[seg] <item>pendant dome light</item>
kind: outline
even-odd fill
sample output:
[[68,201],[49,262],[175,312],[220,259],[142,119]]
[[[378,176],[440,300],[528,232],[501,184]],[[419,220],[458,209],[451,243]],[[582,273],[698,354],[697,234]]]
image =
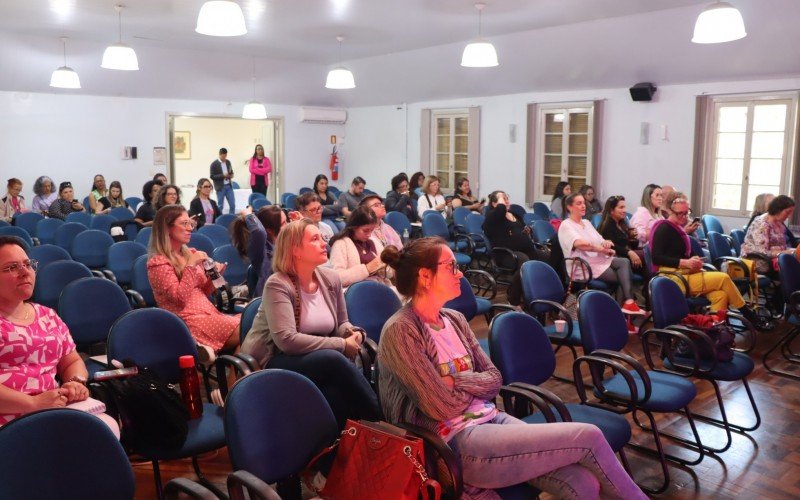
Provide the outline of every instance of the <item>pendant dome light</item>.
[[255,60],[253,60],[253,74],[252,78],[253,90],[253,100],[246,104],[243,109],[242,116],[243,119],[249,119],[258,120],[267,118],[266,106],[255,99],[255,84],[256,80],[255,73]]
[[746,35],[743,19],[740,12],[728,2],[719,1],[706,7],[696,20],[692,42],[696,43],[705,44],[722,43],[737,40],[745,37]]
[[476,3],[475,7],[478,11],[478,38],[474,40],[465,47],[462,55],[461,66],[468,67],[494,67],[499,65],[496,51],[493,45],[482,37],[482,11],[487,5],[483,3]]
[[102,60],[101,67],[107,69],[129,71],[139,71],[138,59],[134,50],[129,46],[122,42],[122,32],[121,11],[126,6],[119,4],[114,6],[118,14],[119,28],[119,39],[118,43],[110,45],[105,49]]
[[339,65],[335,68],[329,71],[326,81],[325,87],[329,89],[350,89],[355,88],[354,76],[351,71],[342,66],[341,61],[341,44],[344,39],[340,34],[336,39],[338,43],[339,57]]
[[197,19],[196,32],[204,35],[225,37],[234,36],[240,36],[247,33],[247,29],[245,23],[244,15],[240,6],[237,2],[226,0],[214,0],[210,1],[206,1],[201,8]]
[[67,37],[61,37],[63,48],[63,53],[64,65],[58,68],[53,72],[51,77],[50,86],[55,88],[80,89],[81,87],[80,81],[77,73],[71,68],[66,65],[66,43]]

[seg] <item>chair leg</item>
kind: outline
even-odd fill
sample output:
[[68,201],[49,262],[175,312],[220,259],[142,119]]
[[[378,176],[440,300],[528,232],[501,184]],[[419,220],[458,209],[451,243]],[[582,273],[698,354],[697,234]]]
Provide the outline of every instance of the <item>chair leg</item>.
[[[645,453],[657,455],[662,470],[663,480],[660,486],[656,488],[651,488],[640,484],[641,489],[650,495],[656,495],[666,491],[670,483],[670,475],[668,466],[666,461],[668,457],[664,452],[659,433],[655,420],[649,412],[644,412],[650,421],[652,432],[656,446],[656,450],[634,443],[628,443],[628,446]],[[634,410],[634,419],[636,418]]]
[[786,346],[791,344],[800,333],[800,328],[793,328],[779,339],[769,350],[765,352],[762,358],[762,363],[765,369],[771,373],[798,380],[800,380],[800,374],[793,373],[788,371],[770,367],[768,360],[774,351],[779,350],[785,359],[790,362],[797,363],[791,357],[787,357]]
[[302,490],[299,477],[294,475],[282,481],[278,481],[276,485],[276,490],[280,498],[284,500],[301,500],[302,496]]
[[154,477],[154,481],[156,490],[157,500],[164,500],[160,470],[158,460],[152,460],[153,469]]
[[219,499],[228,500],[228,495],[221,490],[209,480],[205,477],[200,469],[198,461],[196,456],[192,456],[192,462],[195,473],[198,477],[198,482],[213,492]]
[[[571,352],[573,357],[573,361],[577,360],[578,354],[574,346],[566,344],[558,344],[554,352],[554,356],[558,354],[559,350],[563,347],[567,347]],[[570,384],[574,384],[574,380],[570,378],[557,375],[556,376],[555,369],[552,376],[556,380]]]
[[[686,406],[681,413],[685,415],[694,436],[694,441],[688,439],[658,431],[655,425],[655,421],[651,413],[644,410],[635,410],[632,415],[633,419],[637,426],[643,430],[652,432],[656,435],[663,436],[682,444],[698,453],[698,458],[694,460],[690,460],[672,455],[668,454],[664,454],[665,458],[674,462],[687,466],[697,465],[702,461],[708,448],[702,443],[694,421],[693,415]],[[651,426],[648,427],[640,422],[637,415],[638,411],[641,411],[647,415]]]
[[[741,379],[747,393],[755,419],[755,423],[751,426],[747,426],[731,423],[727,418],[725,411],[721,394],[715,381],[709,381],[714,387],[722,419],[718,419],[708,416],[695,414],[694,416],[696,419],[715,426],[728,429],[731,431],[743,434],[753,431],[759,428],[761,424],[761,417],[750,387],[746,379]],[[725,449],[717,452],[726,451],[727,447]]]

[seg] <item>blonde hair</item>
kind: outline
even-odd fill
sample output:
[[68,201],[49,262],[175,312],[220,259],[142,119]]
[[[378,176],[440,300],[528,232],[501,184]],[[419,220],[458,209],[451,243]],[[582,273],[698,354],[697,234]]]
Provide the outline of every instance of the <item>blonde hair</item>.
[[[166,205],[157,211],[153,223],[148,252],[150,258],[156,255],[161,255],[167,258],[170,262],[175,270],[176,274],[181,277],[184,266],[179,262],[178,257],[173,251],[170,239],[170,226],[187,210],[181,205]],[[181,253],[184,258],[188,258],[190,252],[187,246],[183,245],[181,248]]]
[[677,203],[684,203],[689,204],[689,201],[687,197],[683,192],[677,191],[671,191],[667,196],[661,208],[671,213],[673,212],[673,205]]
[[272,263],[274,272],[280,272],[292,276],[296,275],[295,265],[293,255],[293,249],[302,247],[304,234],[307,227],[315,225],[311,219],[307,218],[302,219],[286,224],[280,231],[274,245],[273,261]]
[[775,196],[771,193],[761,193],[755,198],[753,210],[751,216],[761,215],[767,212],[768,197]]
[[439,182],[440,184],[440,191],[441,189],[441,183],[440,178],[434,175],[428,175],[423,182],[422,188],[421,188],[423,193],[429,194],[433,194],[434,193],[429,193],[429,187],[431,183],[435,182]]

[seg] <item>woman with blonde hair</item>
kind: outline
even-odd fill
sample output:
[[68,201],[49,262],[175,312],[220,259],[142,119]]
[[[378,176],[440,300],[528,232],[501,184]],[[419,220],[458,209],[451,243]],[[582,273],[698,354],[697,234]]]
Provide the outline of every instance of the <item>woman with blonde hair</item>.
[[649,240],[651,230],[654,223],[662,218],[660,213],[663,202],[662,187],[656,184],[649,184],[644,188],[641,200],[641,204],[634,213],[630,220],[630,226],[636,230],[638,240],[640,244],[646,244]]
[[0,220],[11,222],[15,215],[28,211],[25,205],[24,197],[20,194],[22,189],[22,182],[16,178],[9,178],[7,185],[7,193],[5,197],[0,200]]
[[188,213],[190,217],[196,220],[198,229],[204,225],[214,223],[221,213],[216,201],[210,198],[211,191],[213,186],[210,180],[206,178],[200,178],[197,184],[196,195],[190,204]]
[[[216,289],[204,269],[204,262],[209,258],[206,253],[187,247],[196,224],[189,216],[185,208],[179,205],[167,205],[158,210],[153,223],[149,251],[149,259],[147,265],[148,276],[158,306],[179,316],[187,324],[197,344],[211,348],[215,352],[225,349],[232,350],[238,348],[240,315],[226,315],[218,311],[207,297]],[[215,262],[216,270],[221,274],[226,266]]]
[[433,210],[440,212],[445,218],[449,215],[451,208],[451,204],[445,200],[440,187],[440,180],[437,176],[429,175],[425,179],[422,185],[422,193],[419,197],[417,205],[418,216],[423,219],[424,211]]
[[750,219],[749,220],[745,227],[745,232],[747,232],[754,219],[768,212],[768,206],[774,198],[774,195],[771,193],[759,193],[754,200],[754,204]]

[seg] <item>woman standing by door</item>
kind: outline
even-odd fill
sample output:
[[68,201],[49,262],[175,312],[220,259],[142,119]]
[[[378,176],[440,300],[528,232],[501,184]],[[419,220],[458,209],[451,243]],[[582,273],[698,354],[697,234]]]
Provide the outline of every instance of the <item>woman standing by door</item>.
[[253,192],[257,192],[266,196],[267,188],[269,184],[269,175],[272,170],[271,160],[265,156],[263,145],[256,145],[254,154],[249,161],[249,170],[251,174],[250,183]]

